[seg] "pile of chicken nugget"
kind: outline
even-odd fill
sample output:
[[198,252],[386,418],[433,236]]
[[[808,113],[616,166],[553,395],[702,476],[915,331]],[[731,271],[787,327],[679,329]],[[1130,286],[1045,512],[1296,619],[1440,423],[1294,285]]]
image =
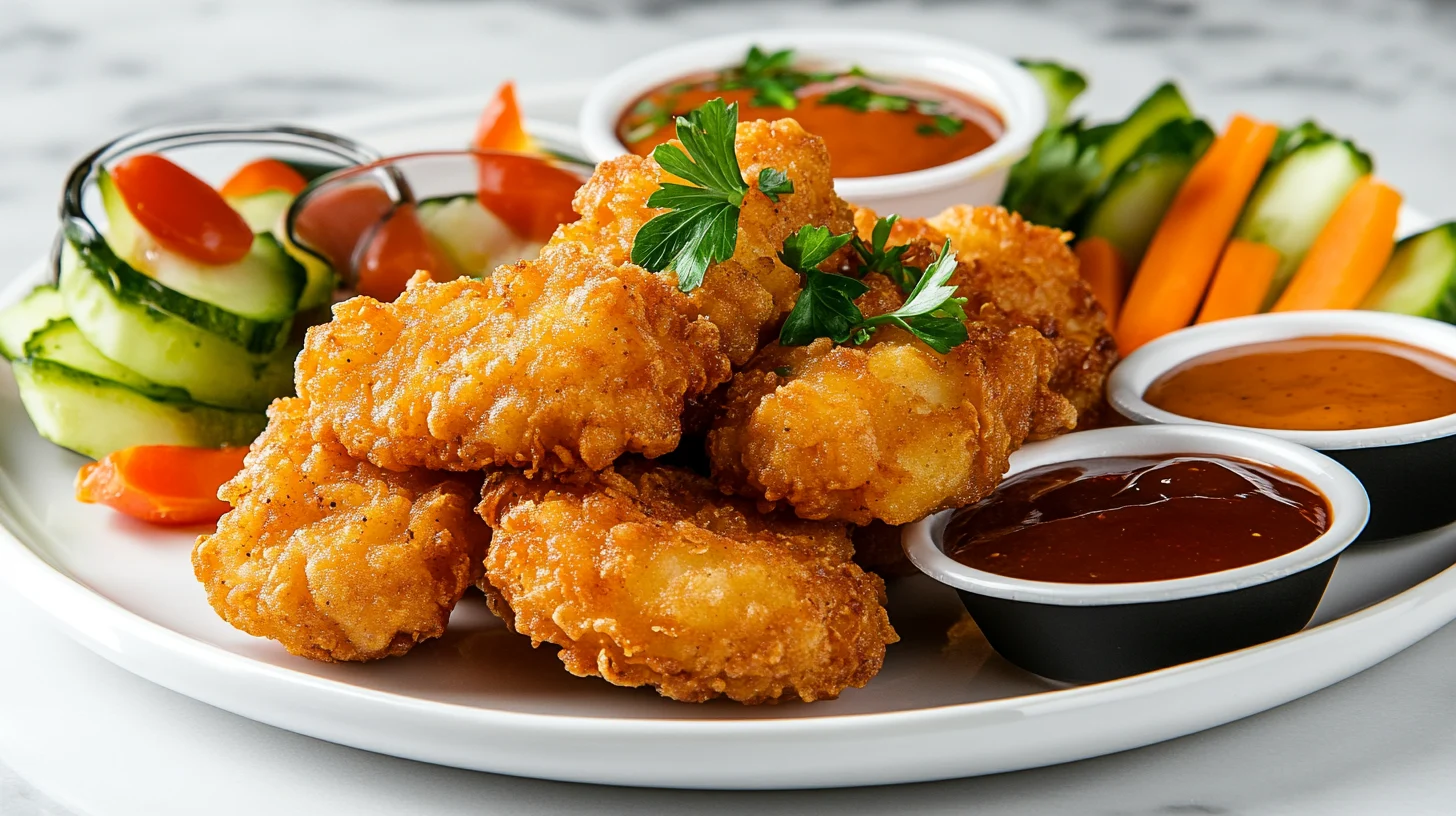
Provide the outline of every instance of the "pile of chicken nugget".
[[[929,262],[947,238],[959,259],[952,281],[966,302],[968,341],[942,355],[894,326],[880,329],[868,342],[784,347],[775,338],[801,287],[801,276],[777,257],[786,239],[807,224],[867,236],[877,217],[836,197],[824,143],[791,120],[740,123],[735,147],[748,190],[732,258],[710,266],[701,286],[685,295],[671,272],[651,273],[629,261],[635,232],[659,212],[645,203],[667,176],[652,159],[629,156],[602,163],[574,200],[580,220],[560,227],[537,259],[498,269],[489,279],[433,282],[421,273],[392,304],[360,296],[336,305],[332,322],[311,329],[296,368],[297,397],[278,400],[241,473],[220,494],[233,508],[193,550],[194,569],[218,615],[245,633],[275,639],[293,654],[324,661],[367,661],[401,655],[443,633],[455,604],[475,586],[511,630],[558,649],[567,671],[624,686],[650,686],[673,700],[702,701],[721,696],[744,703],[830,699],[875,677],[894,641],[882,577],[899,569],[897,526],[978,501],[995,488],[1019,445],[1097,423],[1115,348],[1063,234],[992,207],[954,207],[931,219],[900,219],[890,240]],[[873,271],[857,304],[866,316],[894,311],[906,296]],[[795,191],[774,200],[751,186],[764,166],[785,170]]]

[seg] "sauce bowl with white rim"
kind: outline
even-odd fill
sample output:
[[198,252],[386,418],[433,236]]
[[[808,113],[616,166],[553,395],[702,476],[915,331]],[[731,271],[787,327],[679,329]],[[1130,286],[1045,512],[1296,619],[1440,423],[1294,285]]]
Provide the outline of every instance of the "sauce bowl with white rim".
[[1012,578],[960,564],[944,552],[944,534],[956,510],[943,511],[905,528],[902,543],[908,558],[925,574],[956,589],[967,609],[993,648],[1009,661],[1032,673],[1063,682],[1085,683],[1106,681],[1214,656],[1294,634],[1308,624],[1326,588],[1340,553],[1356,539],[1368,519],[1369,503],[1360,482],[1337,461],[1305,447],[1250,431],[1190,425],[1093,429],[1027,445],[1012,455],[1008,477],[1048,465],[1106,457],[1185,455],[1230,457],[1272,466],[1300,477],[1325,498],[1330,510],[1328,529],[1308,544],[1278,557],[1233,569],[1175,579],[1122,583],[1069,583]]
[[846,200],[884,214],[896,213],[906,217],[928,217],[956,204],[993,204],[1000,200],[1011,165],[1023,157],[1046,123],[1046,101],[1038,83],[1027,71],[1004,57],[950,40],[905,33],[845,30],[783,29],[737,34],[686,43],[659,51],[627,65],[598,82],[585,101],[578,121],[582,144],[591,160],[602,161],[629,153],[617,135],[619,117],[643,95],[684,76],[715,72],[741,62],[752,45],[770,51],[791,48],[802,63],[848,68],[856,64],[869,72],[926,82],[970,94],[994,110],[1003,121],[1004,133],[986,149],[954,162],[910,173],[835,180],[836,192]]
[[[1324,452],[1354,472],[1369,493],[1372,517],[1361,541],[1383,540],[1434,529],[1456,521],[1456,413],[1424,421],[1376,428],[1324,431],[1248,428]],[[1372,337],[1424,348],[1456,361],[1456,326],[1425,318],[1373,311],[1343,310],[1269,313],[1214,322],[1172,332],[1137,349],[1115,368],[1108,381],[1108,400],[1119,413],[1138,424],[1190,424],[1219,427],[1240,427],[1186,417],[1155,407],[1143,398],[1148,389],[1160,376],[1187,361],[1208,353],[1244,345],[1307,337],[1346,335]]]

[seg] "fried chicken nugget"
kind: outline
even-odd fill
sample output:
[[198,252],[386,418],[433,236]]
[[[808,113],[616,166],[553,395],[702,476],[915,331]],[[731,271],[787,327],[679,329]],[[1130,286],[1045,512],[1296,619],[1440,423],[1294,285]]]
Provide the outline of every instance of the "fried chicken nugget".
[[[1054,346],[1030,327],[1009,327],[993,305],[986,302],[967,323],[970,340],[941,355],[902,329],[882,326],[864,346],[836,345],[826,338],[802,347],[767,346],[730,384],[724,407],[707,439],[714,479],[723,490],[746,496],[787,501],[803,518],[844,520],[862,525],[878,520],[894,526],[912,522],[938,510],[962,506],[983,498],[999,483],[1011,455],[1029,436],[1072,425],[1076,413],[1068,402],[1049,388],[1057,359]],[[872,273],[864,279],[872,288],[856,302],[867,316],[896,309],[904,295],[885,277]]]
[[[948,236],[961,264],[950,282],[959,286],[959,295],[986,298],[1016,323],[1034,327],[1056,345],[1058,360],[1051,387],[1071,401],[1079,413],[1078,428],[1094,425],[1105,408],[1105,379],[1117,360],[1116,347],[1103,312],[1080,274],[1079,262],[1067,245],[1071,233],[1033,224],[998,206],[954,206],[929,219],[901,219],[892,230],[890,244],[904,244],[920,238],[939,249]],[[868,240],[877,215],[861,208],[854,215],[857,231]]]
[[[754,121],[739,123],[735,145],[741,169],[750,188],[740,213],[737,242],[733,258],[709,268],[702,285],[688,295],[696,308],[719,328],[723,350],[735,366],[745,363],[790,310],[800,285],[799,275],[777,259],[784,240],[806,224],[831,226],[836,232],[845,232],[853,225],[850,207],[835,194],[828,153],[821,138],[807,133],[791,119],[772,122]],[[682,181],[663,171],[653,159],[629,155],[604,161],[578,193],[573,206],[582,218],[559,228],[542,253],[548,256],[562,246],[575,245],[615,266],[630,262],[632,242],[640,227],[664,210],[648,207],[646,201],[665,181]],[[795,188],[775,202],[757,190],[758,173],[769,166],[784,171]]]
[[883,581],[854,565],[845,525],[801,520],[783,512],[761,516],[750,502],[724,497],[705,479],[679,469],[627,460],[589,484],[563,484],[502,471],[488,477],[479,511],[494,530],[486,576],[514,613],[514,627],[537,643],[554,643],[567,670],[578,676],[598,676],[621,686],[651,685],[668,698],[696,703],[720,696],[750,704],[796,699],[833,699],[846,687],[863,687],[881,669],[887,645],[898,640],[885,611]]
[[393,304],[357,297],[335,307],[333,322],[310,329],[296,368],[298,393],[309,400],[313,434],[338,439],[351,454],[393,471],[417,467],[462,471],[505,465],[556,472],[603,468],[627,451],[656,457],[677,447],[685,401],[727,380],[730,366],[718,349],[718,332],[667,279],[632,265],[614,266],[566,249],[545,258],[498,269],[491,279],[433,283],[420,274]]
[[199,537],[191,558],[196,576],[205,586],[211,605],[224,620],[249,634],[276,639],[292,654],[324,661],[363,661],[404,654],[419,642],[442,635],[451,611],[466,589],[481,576],[489,531],[472,510],[478,479],[417,470],[397,474],[353,459],[337,443],[313,441],[307,429],[306,406],[298,399],[282,399],[272,405],[268,427],[249,452],[243,469],[218,494],[234,508],[220,519],[216,533]]

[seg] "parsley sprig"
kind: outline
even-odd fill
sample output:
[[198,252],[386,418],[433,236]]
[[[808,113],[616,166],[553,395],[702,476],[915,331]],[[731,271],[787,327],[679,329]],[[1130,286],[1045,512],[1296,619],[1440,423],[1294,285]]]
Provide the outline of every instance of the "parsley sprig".
[[[679,288],[686,293],[700,285],[709,265],[729,259],[735,251],[740,210],[750,186],[744,181],[735,150],[738,104],[726,105],[720,97],[676,120],[676,134],[683,148],[668,143],[657,146],[652,156],[664,170],[693,184],[665,183],[647,199],[647,206],[669,210],[644,223],[633,239],[631,262],[657,273],[669,268],[677,272]],[[775,168],[763,168],[758,175],[758,189],[772,200],[793,192],[793,184],[784,172]]]
[[891,230],[900,217],[894,214],[878,219],[872,231],[870,243],[866,244],[857,234],[852,237],[852,245],[862,262],[861,276],[867,271],[880,273],[889,278],[906,293],[910,292],[918,282],[923,273],[921,269],[904,263],[903,256],[910,247],[906,244],[887,248]]
[[917,99],[902,95],[882,93],[864,85],[856,84],[833,91],[820,98],[819,104],[843,106],[860,113],[879,111],[898,112],[913,111],[931,117],[931,122],[918,125],[915,132],[923,136],[954,136],[964,129],[966,121],[958,117],[944,112],[942,102],[935,100]]
[[[817,267],[847,243],[863,244],[852,234],[835,235],[826,227],[805,226],[786,240],[779,257],[787,265],[805,275],[805,283],[796,303],[781,329],[780,344],[787,346],[803,346],[822,336],[838,343],[864,344],[879,326],[892,325],[902,328],[941,354],[968,340],[962,298],[955,297],[956,287],[947,283],[958,265],[948,239],[939,256],[910,286],[905,303],[893,312],[866,318],[853,301],[870,290],[868,285],[855,277],[819,271]],[[884,242],[895,219],[889,218],[883,237],[875,241],[885,257]]]
[[794,52],[791,48],[767,53],[755,44],[750,49],[742,64],[725,70],[718,75],[718,88],[722,90],[750,89],[756,92],[751,102],[755,106],[775,106],[790,110],[797,108],[799,101],[796,94],[804,86],[833,79],[838,74],[831,72],[810,72],[797,69],[793,64]]

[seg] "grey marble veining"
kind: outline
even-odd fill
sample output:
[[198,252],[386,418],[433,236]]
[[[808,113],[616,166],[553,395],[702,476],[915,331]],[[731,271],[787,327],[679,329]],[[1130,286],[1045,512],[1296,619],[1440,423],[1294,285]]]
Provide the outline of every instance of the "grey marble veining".
[[[0,256],[10,259],[0,281],[42,255],[50,242],[61,178],[74,158],[125,129],[188,119],[310,119],[342,111],[401,104],[441,95],[485,94],[511,75],[527,84],[594,77],[662,43],[736,30],[784,26],[894,28],[958,38],[1013,55],[1053,57],[1084,69],[1094,83],[1082,106],[1096,117],[1118,116],[1165,77],[1179,81],[1200,113],[1217,122],[1238,110],[1288,124],[1309,116],[1355,139],[1376,157],[1377,171],[1406,192],[1408,202],[1436,217],[1456,215],[1456,4],[1407,0],[1203,0],[1037,1],[855,0],[851,2],[742,0],[536,0],[529,2],[438,0],[0,0]],[[1341,801],[1362,801],[1352,777],[1331,782],[1333,794],[1290,791],[1273,772],[1259,775],[1239,796],[1170,800],[1159,814],[1339,812]],[[1356,682],[1365,694],[1400,694],[1412,687],[1436,694],[1453,661],[1428,647],[1416,663],[1403,656]],[[966,788],[1007,798],[1050,781],[1106,787],[1108,767],[1127,772],[1128,763],[1112,758],[1085,763],[1061,775],[1033,771]],[[0,765],[0,815],[51,816],[65,811]],[[1294,747],[1301,736],[1245,725],[1233,749],[1255,756]],[[1162,770],[1193,783],[1198,769],[1177,764],[1208,759],[1183,740],[1159,754]],[[1449,786],[1443,796],[1401,800],[1390,812],[1440,812],[1436,801],[1456,801]],[[805,794],[755,797],[755,807],[819,807]],[[1252,722],[1296,728],[1287,708]],[[830,797],[836,812],[851,812],[857,797],[841,792]],[[1054,788],[1047,799],[1066,807],[1077,798]],[[1421,716],[1413,707],[1396,727],[1414,728]],[[880,813],[895,800],[877,795],[869,799]],[[560,808],[573,797],[563,792],[550,798]]]

